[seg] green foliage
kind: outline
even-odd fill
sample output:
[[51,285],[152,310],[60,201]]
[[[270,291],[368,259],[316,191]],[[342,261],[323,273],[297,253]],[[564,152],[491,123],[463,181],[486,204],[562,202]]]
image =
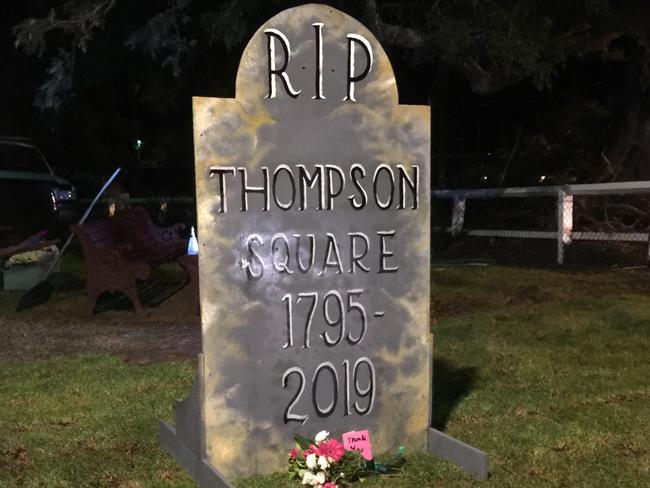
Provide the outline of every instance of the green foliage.
[[117,0],[98,0],[93,2],[74,0],[64,0],[55,7],[51,8],[45,16],[28,18],[12,28],[15,48],[22,50],[26,53],[40,58],[49,53],[47,76],[40,88],[34,104],[44,110],[49,109],[57,111],[72,96],[74,81],[74,69],[77,56],[87,53],[97,30],[104,27],[107,15],[114,6]]
[[359,453],[355,452],[346,452],[339,466],[338,463],[335,468],[331,468],[334,474],[333,479],[334,482],[344,488],[355,485],[354,483],[367,478],[372,475],[368,471],[366,463]]
[[107,13],[111,10],[117,0],[98,0],[93,2],[74,0],[59,1],[57,6],[49,10],[46,16],[26,19],[14,27],[13,32],[15,39],[15,47],[22,49],[28,54],[42,56],[48,48],[48,36],[53,32],[60,32],[74,49],[78,49],[82,52],[86,52],[92,40],[96,30],[104,26]]
[[201,19],[201,26],[206,35],[210,45],[223,44],[229,52],[230,51],[245,42],[248,32],[251,28],[246,18],[245,12],[237,6],[237,2],[226,2],[217,8],[215,12],[206,12]]
[[[638,60],[645,74],[649,72],[647,25],[631,16],[627,11],[611,9],[607,0],[579,0],[540,2],[536,0],[460,0],[431,2],[422,0],[392,2],[369,0],[350,2],[339,0],[333,4],[363,20],[379,19],[381,23],[375,26],[382,41],[399,46],[404,44],[404,29],[410,29],[409,44],[410,60],[415,63],[449,63],[463,72],[477,92],[491,93],[522,79],[531,79],[539,89],[549,86],[570,57],[596,55],[608,59],[625,57]],[[14,28],[15,45],[26,53],[49,58],[51,68],[37,104],[42,108],[57,108],[71,92],[76,77],[73,66],[62,69],[65,52],[74,57],[88,52],[99,29],[104,27],[118,37],[117,43],[156,61],[159,67],[178,78],[191,72],[190,63],[197,62],[215,45],[230,51],[242,47],[259,25],[276,12],[301,2],[274,0],[261,4],[251,0],[222,0],[214,2],[195,0],[171,0],[156,8],[137,7],[127,8],[123,0],[63,0],[55,3],[46,16],[26,19]],[[611,48],[611,41],[623,38],[629,43],[629,49]],[[391,35],[385,34],[380,25],[389,25],[394,28]]]
[[132,50],[137,50],[154,60],[159,62],[162,68],[170,68],[174,77],[180,78],[184,65],[192,50],[196,46],[197,42],[189,31],[191,20],[188,10],[191,0],[174,0],[169,3],[168,8],[149,19],[144,26],[132,32],[124,42],[126,47]]
[[296,435],[294,438],[296,443],[303,451],[309,449],[310,445],[315,444],[315,441],[311,439],[306,438],[300,435]]
[[529,78],[540,89],[549,87],[570,58],[588,56],[613,57],[608,41],[624,37],[640,50],[636,52],[616,52],[618,56],[637,59],[646,69],[650,62],[647,56],[647,26],[636,22],[627,11],[611,9],[607,0],[577,0],[541,2],[534,0],[455,0],[435,2],[416,1],[383,4],[384,17],[393,20],[396,24],[416,29],[426,41],[421,47],[430,61],[442,60],[464,71],[477,90],[480,82],[472,79],[483,76],[482,82],[494,84],[487,87],[494,92],[516,81]]

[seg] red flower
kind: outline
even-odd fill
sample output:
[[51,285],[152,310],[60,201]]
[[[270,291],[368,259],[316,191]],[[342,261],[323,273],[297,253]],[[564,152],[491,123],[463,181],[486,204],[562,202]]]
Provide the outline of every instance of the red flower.
[[328,482],[323,485],[322,484],[322,488],[338,488],[337,485],[332,482]]
[[293,448],[289,453],[289,455],[290,459],[294,460],[301,454],[298,448]]
[[308,449],[304,451],[303,455],[306,459],[308,455],[313,453],[319,456],[323,455],[320,450],[319,447],[314,446],[316,445],[311,444]]
[[342,444],[335,439],[331,439],[321,443],[318,447],[319,455],[324,456],[330,460],[337,462],[341,460],[345,453],[345,450]]

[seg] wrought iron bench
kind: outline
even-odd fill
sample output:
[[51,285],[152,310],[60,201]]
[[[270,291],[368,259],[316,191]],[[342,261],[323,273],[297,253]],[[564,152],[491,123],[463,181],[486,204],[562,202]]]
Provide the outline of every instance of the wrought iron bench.
[[122,211],[107,219],[81,225],[71,225],[70,229],[78,238],[81,244],[87,271],[86,289],[88,296],[88,308],[90,314],[94,313],[97,299],[104,292],[122,292],[128,296],[137,312],[143,310],[136,288],[137,280],[146,280],[156,267],[164,263],[173,261],[185,251],[186,241],[177,234],[183,223],[164,228],[154,225],[141,207]]

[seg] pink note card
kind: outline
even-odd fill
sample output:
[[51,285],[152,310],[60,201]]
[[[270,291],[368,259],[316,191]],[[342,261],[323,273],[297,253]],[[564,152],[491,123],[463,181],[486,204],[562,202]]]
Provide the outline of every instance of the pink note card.
[[365,460],[369,461],[373,459],[371,444],[368,430],[361,431],[355,431],[344,433],[342,436],[344,448],[349,451],[358,451]]

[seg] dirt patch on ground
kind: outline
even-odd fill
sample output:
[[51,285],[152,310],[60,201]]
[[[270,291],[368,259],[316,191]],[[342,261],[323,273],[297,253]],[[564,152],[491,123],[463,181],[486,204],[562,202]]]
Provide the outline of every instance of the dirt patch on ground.
[[2,294],[0,301],[0,328],[3,338],[3,346],[0,350],[0,360],[29,360],[57,355],[92,353],[107,353],[116,355],[136,364],[183,359],[194,359],[201,349],[201,332],[199,314],[190,309],[192,288],[186,286],[157,307],[140,314],[129,311],[108,311],[89,316],[86,311],[86,296],[81,292],[55,295],[49,303],[19,312],[14,311],[20,294]]

